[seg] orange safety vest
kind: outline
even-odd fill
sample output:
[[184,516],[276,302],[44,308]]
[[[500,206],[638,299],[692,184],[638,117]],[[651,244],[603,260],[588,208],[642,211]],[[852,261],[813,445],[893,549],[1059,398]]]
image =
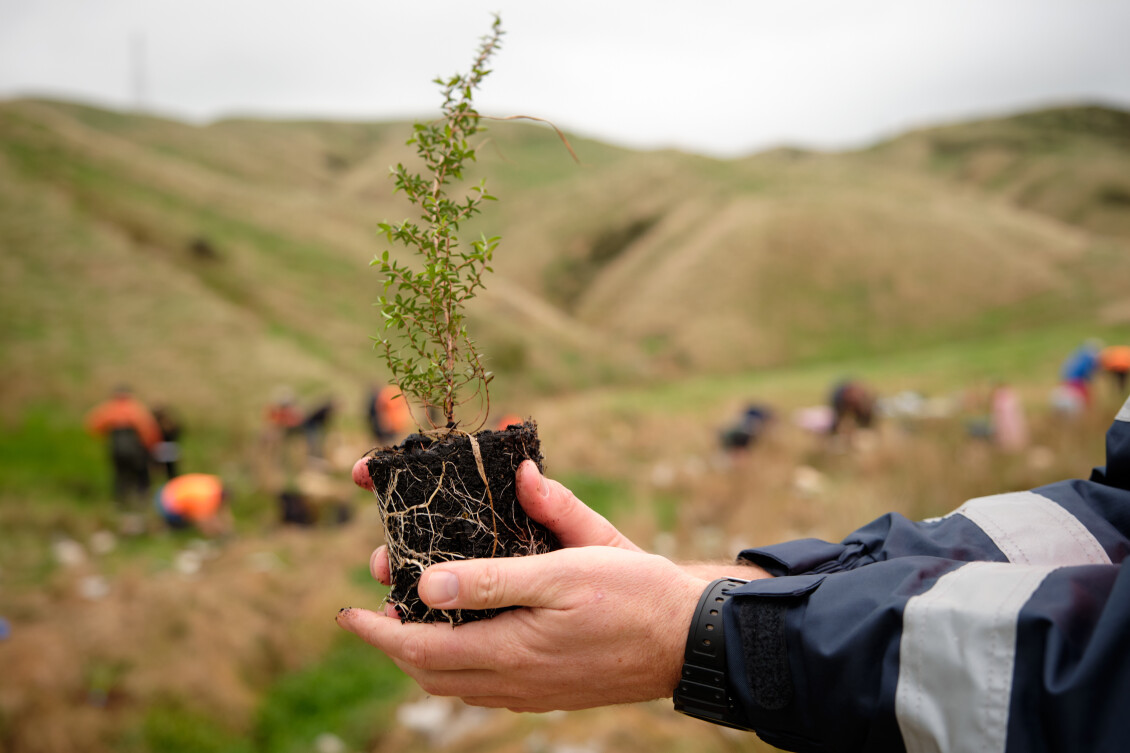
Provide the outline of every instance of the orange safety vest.
[[106,434],[117,429],[133,428],[147,448],[152,448],[162,440],[161,430],[151,412],[140,402],[129,396],[119,396],[102,403],[91,411],[87,418],[87,427],[90,432],[96,434]]
[[178,476],[166,483],[161,491],[161,503],[164,510],[187,520],[198,521],[212,517],[219,511],[223,498],[223,481],[215,475],[195,473]]
[[407,401],[402,395],[400,389],[394,386],[386,386],[379,391],[378,398],[379,412],[385,427],[393,434],[399,434],[407,431],[413,421]]
[[518,425],[523,423],[523,419],[519,416],[515,414],[506,414],[498,421],[495,427],[497,431],[504,431],[511,425]]
[[266,420],[269,424],[283,428],[292,428],[297,426],[302,423],[302,417],[301,413],[297,407],[289,404],[272,404],[266,409],[264,414]]
[[1130,346],[1108,346],[1101,351],[1100,356],[1100,363],[1104,370],[1115,372],[1125,372],[1130,371]]

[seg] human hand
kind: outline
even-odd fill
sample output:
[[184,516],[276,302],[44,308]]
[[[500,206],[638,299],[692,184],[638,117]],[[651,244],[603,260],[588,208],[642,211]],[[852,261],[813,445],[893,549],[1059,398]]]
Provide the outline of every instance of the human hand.
[[389,607],[382,613],[361,609],[342,609],[337,623],[387,654],[430,695],[457,696],[469,704],[523,711],[569,710],[669,697],[679,679],[688,628],[700,596],[707,584],[663,557],[616,546],[577,546],[545,554],[512,558],[480,559],[435,564],[423,573],[419,587],[421,599],[433,609],[484,609],[518,605],[524,607],[454,628],[444,623],[401,623]]

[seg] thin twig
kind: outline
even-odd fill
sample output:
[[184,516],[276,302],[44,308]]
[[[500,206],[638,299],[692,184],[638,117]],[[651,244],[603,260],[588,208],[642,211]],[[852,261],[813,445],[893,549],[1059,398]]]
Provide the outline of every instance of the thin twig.
[[552,122],[546,119],[534,116],[524,115],[500,116],[489,116],[480,114],[480,118],[485,119],[503,121],[522,119],[531,120],[547,124],[553,128],[577,164],[582,164],[564,133]]

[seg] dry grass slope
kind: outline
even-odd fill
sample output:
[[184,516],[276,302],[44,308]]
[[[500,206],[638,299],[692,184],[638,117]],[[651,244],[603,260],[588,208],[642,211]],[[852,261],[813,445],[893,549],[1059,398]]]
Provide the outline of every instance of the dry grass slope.
[[[635,153],[577,140],[578,166],[549,129],[518,123],[493,123],[477,166],[504,201],[465,230],[504,235],[495,284],[471,312],[505,395],[521,396],[661,373],[727,371],[867,353],[1066,321],[1115,323],[1125,309],[1130,260],[1120,228],[1130,209],[1119,201],[1129,148],[1118,127],[1126,114],[1084,108],[926,131],[857,154],[819,155],[781,151],[729,163],[670,152]],[[377,325],[371,304],[379,284],[366,263],[382,247],[373,233],[376,220],[404,218],[409,208],[390,192],[387,165],[412,158],[397,124],[225,121],[202,127],[62,103],[24,100],[0,106],[0,164],[8,197],[1,227],[8,284],[19,292],[0,312],[17,326],[0,343],[16,366],[3,375],[8,388],[33,400],[72,394],[83,405],[125,373],[140,386],[184,387],[193,406],[215,410],[192,384],[206,383],[241,402],[281,382],[324,393],[355,390],[382,373],[365,344]],[[1006,146],[1011,167],[990,174],[975,167]]]

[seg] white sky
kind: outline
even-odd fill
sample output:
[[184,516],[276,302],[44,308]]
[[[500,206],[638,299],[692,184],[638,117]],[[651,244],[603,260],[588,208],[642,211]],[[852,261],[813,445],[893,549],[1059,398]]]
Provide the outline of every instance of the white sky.
[[163,114],[200,121],[236,114],[381,120],[428,116],[438,111],[439,97],[431,78],[465,71],[496,10],[508,34],[476,102],[482,113],[538,115],[576,133],[636,148],[673,147],[721,156],[734,156],[782,144],[831,149],[858,146],[912,127],[1056,104],[1098,102],[1130,108],[1130,0],[662,0],[574,0],[568,3],[502,0],[0,0],[0,98],[40,93],[125,108],[138,104]]

